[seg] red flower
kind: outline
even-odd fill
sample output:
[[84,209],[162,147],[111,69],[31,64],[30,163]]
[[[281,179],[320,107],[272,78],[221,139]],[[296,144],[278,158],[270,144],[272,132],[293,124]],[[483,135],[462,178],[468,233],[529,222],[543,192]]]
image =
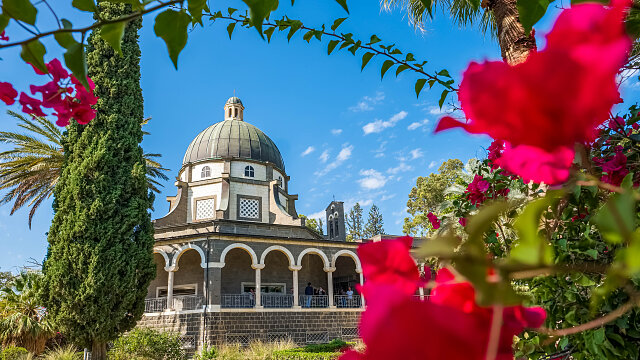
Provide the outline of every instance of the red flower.
[[420,276],[416,263],[409,253],[413,240],[413,238],[404,236],[394,240],[382,240],[378,242],[372,242],[358,247],[358,254],[362,264],[362,269],[368,281],[384,284],[393,284],[399,287],[403,293],[410,295],[415,293]]
[[80,124],[84,125],[88,124],[91,120],[95,118],[96,110],[92,109],[89,104],[78,104],[72,107],[72,117]]
[[609,128],[614,130],[619,131],[623,130],[626,124],[625,123],[624,119],[618,116],[609,120],[608,125]]
[[465,218],[459,218],[459,221],[458,221],[461,226],[465,227],[467,223],[467,219]]
[[23,112],[30,114],[34,116],[47,116],[43,112],[41,108],[41,104],[40,100],[29,97],[28,95],[22,92],[19,98],[19,103],[23,106],[22,109]]
[[[405,285],[414,282],[413,291],[419,286],[412,275],[402,280],[394,282],[379,282],[379,272],[384,271],[391,273],[390,278],[402,273],[401,269],[394,268],[391,262],[368,264],[369,259],[361,258],[365,277],[364,292],[368,305],[361,318],[360,333],[366,345],[365,353],[359,353],[352,350],[342,355],[341,360],[436,359],[459,360],[484,360],[486,356],[493,313],[493,308],[483,308],[475,304],[475,293],[473,288],[468,282],[456,282],[452,273],[447,270],[441,270],[436,277],[436,284],[431,301],[414,300],[413,292],[409,294],[404,289]],[[520,306],[512,306],[503,308],[503,322],[499,338],[497,360],[512,360],[512,346],[513,336],[519,333],[526,327],[539,327],[546,317],[542,308],[527,308]],[[382,253],[392,248],[395,254],[381,254],[380,257],[409,256],[409,249],[402,244],[396,248],[390,245],[375,248]],[[371,276],[367,271],[373,267],[377,269],[377,276]],[[369,247],[373,244],[364,244],[360,248]],[[404,249],[405,254],[399,253],[397,249]],[[396,240],[387,240],[387,242],[405,242]]]
[[601,181],[614,185],[619,186],[626,175],[629,174],[629,170],[627,168],[627,157],[623,153],[622,147],[616,147],[614,156],[606,160],[594,158],[595,163],[602,167],[602,171],[607,174],[601,177]]
[[472,182],[468,186],[465,192],[469,201],[474,205],[478,205],[482,203],[486,200],[485,194],[489,188],[490,185],[488,181],[484,180],[482,176],[476,174]]
[[488,159],[491,166],[491,169],[494,170],[498,168],[499,167],[496,162],[496,160],[500,158],[502,155],[503,150],[504,152],[505,145],[504,141],[500,140],[494,140],[488,148],[488,152],[487,159]]
[[440,228],[441,223],[438,219],[436,215],[435,215],[431,212],[430,212],[426,215],[433,229],[436,230]]
[[8,105],[11,105],[15,103],[15,98],[18,96],[18,92],[13,88],[12,84],[5,82],[0,82],[0,99]]
[[58,59],[54,59],[47,63],[46,66],[49,72],[52,76],[53,77],[53,81],[58,82],[62,79],[65,79],[69,77],[69,73],[64,68],[61,63]]
[[42,106],[50,108],[60,105],[63,101],[62,94],[66,93],[66,91],[60,87],[56,81],[51,81],[46,84],[41,86],[30,85],[30,91],[34,96],[39,91],[42,95]]
[[10,40],[8,36],[5,35],[5,31],[3,30],[0,34],[0,41],[8,41]]
[[[525,62],[512,67],[503,62],[470,63],[460,86],[459,98],[469,122],[464,124],[450,117],[443,118],[436,128],[436,132],[458,126],[471,133],[485,133],[495,139],[507,141],[513,147],[506,149],[499,161],[500,166],[529,180],[554,184],[565,182],[568,177],[575,142],[592,142],[596,135],[596,127],[608,118],[610,108],[620,100],[615,76],[625,62],[632,41],[625,31],[623,20],[631,0],[613,0],[611,9],[598,4],[580,4],[562,12],[547,37],[547,46],[545,50],[531,54]],[[527,162],[519,161],[518,156],[527,155]],[[518,152],[516,156],[509,153]]]

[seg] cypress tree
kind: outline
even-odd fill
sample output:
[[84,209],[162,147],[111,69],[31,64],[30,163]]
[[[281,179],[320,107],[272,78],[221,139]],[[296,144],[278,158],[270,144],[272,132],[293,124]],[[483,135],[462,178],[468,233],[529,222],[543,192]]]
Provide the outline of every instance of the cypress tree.
[[378,207],[374,203],[369,212],[367,221],[364,232],[366,237],[370,238],[376,235],[383,235],[384,231],[383,224],[384,224],[382,215]]
[[363,212],[361,207],[359,203],[356,203],[350,210],[346,217],[346,223],[348,230],[348,234],[347,238],[350,242],[356,239],[361,239],[364,237],[363,220]]
[[[142,315],[148,285],[155,275],[152,250],[154,242],[149,210],[153,201],[153,194],[148,190],[141,144],[142,136],[143,100],[140,85],[140,49],[138,43],[138,32],[142,20],[134,20],[126,26],[122,43],[122,56],[118,55],[99,35],[99,29],[89,37],[87,51],[88,74],[95,84],[95,95],[100,98],[96,106],[97,116],[87,125],[73,124],[69,126],[64,144],[65,160],[59,181],[54,192],[54,218],[48,235],[49,247],[43,268],[46,286],[43,292],[43,300],[52,319],[59,329],[78,346],[91,348],[93,360],[106,359],[106,343],[124,332],[133,328]],[[101,2],[99,6],[101,18],[112,19],[125,15],[131,11],[130,5]]]

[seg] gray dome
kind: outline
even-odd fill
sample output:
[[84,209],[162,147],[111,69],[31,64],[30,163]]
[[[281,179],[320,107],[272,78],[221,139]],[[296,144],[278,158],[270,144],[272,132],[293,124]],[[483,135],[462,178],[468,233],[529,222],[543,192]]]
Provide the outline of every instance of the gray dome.
[[273,141],[260,130],[256,127],[246,122],[239,120],[226,120],[212,125],[196,136],[189,146],[183,160],[183,165],[210,159],[245,159],[268,162],[283,171],[285,170],[284,162],[279,150]]
[[226,103],[227,104],[241,104],[242,106],[242,101],[237,97],[234,96],[234,97],[229,98]]

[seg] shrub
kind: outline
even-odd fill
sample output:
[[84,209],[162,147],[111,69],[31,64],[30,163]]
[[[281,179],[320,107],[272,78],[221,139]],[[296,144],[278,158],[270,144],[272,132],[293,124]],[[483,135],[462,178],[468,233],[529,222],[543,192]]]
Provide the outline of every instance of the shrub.
[[25,348],[19,347],[12,346],[5,348],[0,354],[0,360],[22,360],[26,358],[29,354],[29,353]]
[[326,344],[314,344],[305,346],[304,349],[305,352],[313,353],[317,353],[326,352],[328,353],[333,352],[339,352],[349,347],[349,346],[346,342],[339,339],[335,339]]
[[113,348],[108,353],[110,360],[185,360],[186,356],[181,344],[179,335],[173,333],[163,332],[142,328],[137,328],[115,340]]
[[68,345],[70,346],[60,347],[56,348],[45,353],[41,358],[41,360],[81,360],[83,356],[78,351],[75,347]]
[[198,353],[194,356],[193,360],[211,360],[216,358],[216,351],[215,347],[211,346],[211,347],[205,345],[203,349]]
[[294,349],[278,351],[274,351],[272,359],[275,360],[334,360],[339,358],[341,354],[340,352],[306,352],[303,347],[302,348]]

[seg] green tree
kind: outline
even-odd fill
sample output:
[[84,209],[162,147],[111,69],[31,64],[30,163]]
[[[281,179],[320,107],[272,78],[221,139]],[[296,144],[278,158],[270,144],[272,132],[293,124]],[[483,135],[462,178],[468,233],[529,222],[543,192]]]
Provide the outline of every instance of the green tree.
[[384,227],[383,229],[384,224],[383,217],[381,213],[379,208],[374,204],[373,204],[369,211],[368,218],[367,222],[364,229],[364,238],[370,238],[376,235],[384,235]]
[[299,214],[298,217],[304,219],[305,221],[305,226],[311,230],[319,234],[319,235],[323,235],[323,226],[322,221],[321,219],[317,219],[309,218],[305,215]]
[[23,272],[13,278],[0,288],[0,342],[4,347],[13,346],[22,347],[37,355],[44,351],[47,340],[53,336],[54,332],[48,316],[44,314],[42,306],[38,298],[38,293],[42,284],[42,273],[32,271],[30,272]]
[[462,162],[458,159],[449,159],[441,164],[437,172],[429,174],[427,177],[418,177],[416,184],[410,191],[407,203],[407,210],[410,216],[405,218],[403,228],[404,233],[412,236],[425,235],[428,231],[430,227],[429,222],[426,216],[429,212],[435,212],[439,211],[440,205],[445,201],[446,197],[445,191],[457,181],[460,177],[460,172],[464,166]]
[[[64,161],[63,144],[64,133],[50,119],[43,117],[32,117],[30,119],[11,111],[7,113],[18,121],[18,126],[26,131],[20,132],[0,132],[0,143],[11,144],[13,148],[0,153],[0,190],[9,190],[0,201],[0,205],[14,201],[10,214],[14,214],[18,210],[24,206],[32,207],[29,212],[28,223],[31,228],[33,216],[40,205],[53,194],[53,190],[60,176],[60,172]],[[146,163],[147,179],[150,188],[155,192],[160,192],[159,187],[163,186],[156,179],[169,180],[164,173],[167,169],[154,159],[161,156],[158,154],[143,154]],[[148,122],[144,119],[143,125]]]
[[[155,275],[152,251],[154,242],[149,210],[153,202],[153,193],[149,191],[144,160],[140,143],[142,139],[143,103],[140,80],[138,33],[142,21],[135,20],[127,23],[122,44],[122,55],[118,55],[101,37],[99,30],[90,34],[88,50],[88,74],[96,84],[95,93],[99,100],[96,106],[97,115],[88,125],[70,124],[64,144],[65,160],[59,180],[54,191],[54,218],[48,237],[49,247],[43,268],[46,286],[43,292],[44,303],[57,327],[78,346],[91,348],[93,360],[103,360],[106,356],[106,343],[115,339],[122,333],[133,328],[142,315],[148,285]],[[107,19],[123,16],[131,11],[130,5],[100,2],[100,18]]]
[[356,203],[350,210],[347,214],[346,218],[347,234],[347,240],[352,241],[356,239],[362,239],[364,236],[364,230],[363,211],[359,203]]

